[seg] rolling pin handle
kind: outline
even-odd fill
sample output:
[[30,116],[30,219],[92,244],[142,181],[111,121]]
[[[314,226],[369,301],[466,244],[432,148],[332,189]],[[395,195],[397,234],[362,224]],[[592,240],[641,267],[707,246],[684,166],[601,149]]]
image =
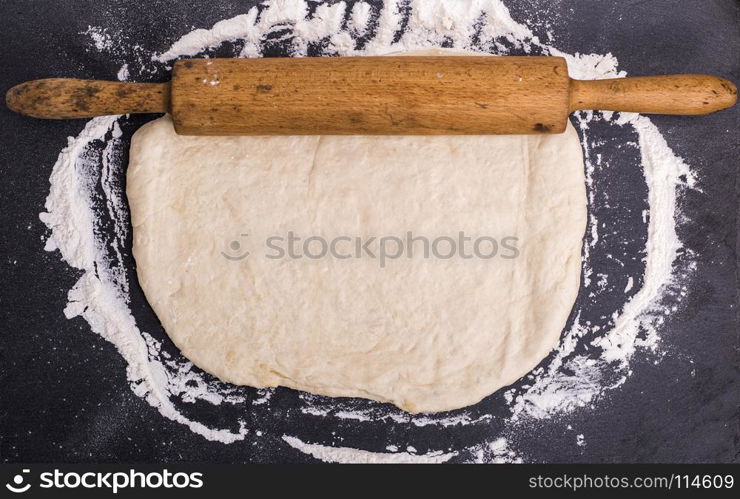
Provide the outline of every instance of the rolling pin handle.
[[731,107],[737,102],[737,88],[732,82],[716,76],[697,74],[678,74],[672,75],[622,78],[597,80],[570,80],[569,112],[580,110],[600,110],[677,115],[703,115]]
[[166,113],[169,108],[170,83],[137,83],[56,78],[30,81],[15,86],[6,92],[6,103],[8,108],[18,113],[37,118],[52,119],[87,118],[98,116],[137,113]]

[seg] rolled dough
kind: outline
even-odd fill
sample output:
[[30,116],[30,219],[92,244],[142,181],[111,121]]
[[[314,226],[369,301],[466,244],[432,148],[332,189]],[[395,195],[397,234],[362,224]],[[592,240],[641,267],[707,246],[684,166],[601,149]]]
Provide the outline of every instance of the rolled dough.
[[[392,403],[410,412],[435,412],[469,406],[532,370],[557,343],[577,295],[580,280],[582,239],[586,223],[586,197],[582,156],[578,136],[570,124],[563,135],[548,136],[369,137],[365,136],[245,137],[189,137],[176,135],[169,116],[144,125],[133,137],[126,187],[134,233],[133,248],[140,284],[171,339],[194,364],[227,382],[258,387],[282,385],[322,395],[362,397]],[[424,236],[431,240],[444,235],[456,239],[461,231],[472,237],[516,237],[517,258],[501,249],[494,258],[423,258],[421,243],[415,254],[381,262],[364,254],[362,258],[268,258],[267,239],[293,231],[297,237],[322,236],[326,242],[338,237]],[[341,254],[353,252],[355,245],[342,240]],[[309,254],[316,256],[322,244],[315,241]],[[439,254],[446,257],[450,245],[439,245]]]

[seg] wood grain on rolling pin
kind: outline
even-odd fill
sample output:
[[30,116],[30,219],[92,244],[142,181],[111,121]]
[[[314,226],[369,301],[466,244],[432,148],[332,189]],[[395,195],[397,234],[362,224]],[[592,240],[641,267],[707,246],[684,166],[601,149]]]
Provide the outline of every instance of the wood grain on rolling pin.
[[178,61],[173,69],[172,112],[177,132],[183,134],[225,135],[242,133],[249,134],[479,134],[502,133],[558,133],[564,130],[567,118],[569,81],[565,59],[549,57],[413,57],[265,59],[250,60],[248,65],[234,59],[190,60]]

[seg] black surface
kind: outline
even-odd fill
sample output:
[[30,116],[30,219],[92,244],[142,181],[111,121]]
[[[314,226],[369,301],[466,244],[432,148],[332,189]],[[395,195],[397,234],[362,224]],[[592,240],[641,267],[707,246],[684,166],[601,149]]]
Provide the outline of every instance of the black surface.
[[[53,122],[23,118],[0,106],[0,154],[2,211],[0,312],[2,316],[0,403],[0,454],[4,462],[149,462],[170,461],[257,462],[305,462],[313,460],[284,444],[279,437],[288,429],[308,441],[327,441],[337,432],[345,445],[381,451],[389,441],[413,443],[416,448],[466,445],[488,436],[481,428],[417,428],[381,423],[358,426],[296,415],[289,411],[297,396],[293,390],[277,389],[269,410],[244,415],[266,432],[262,438],[231,445],[210,442],[169,420],[131,392],[125,376],[125,363],[114,347],[92,332],[82,319],[66,320],[62,312],[78,275],[43,245],[48,232],[37,216],[43,209],[51,169],[68,136],[79,133],[84,121]],[[687,248],[695,253],[699,264],[680,309],[669,317],[662,333],[670,348],[659,363],[648,357],[634,361],[632,375],[624,386],[597,403],[598,410],[575,414],[516,438],[516,445],[532,460],[548,462],[737,462],[740,386],[738,373],[737,220],[738,108],[703,118],[653,117],[672,149],[688,161],[700,178],[700,190],[688,191],[680,202],[687,219],[680,231]],[[544,39],[550,29],[559,48],[568,52],[612,52],[630,75],[704,71],[738,81],[738,4],[734,0],[618,1],[537,0],[506,3],[516,20],[534,19],[533,31]],[[142,2],[109,0],[23,1],[0,1],[1,92],[24,80],[51,76],[111,78],[132,53],[102,54],[90,49],[87,26],[107,27],[114,36],[137,42],[148,51],[160,51],[194,27],[210,27],[214,22],[246,11],[251,2],[240,0],[161,0]],[[646,188],[639,174],[626,168],[623,174],[611,172],[607,181],[620,183],[617,192],[639,204]],[[156,320],[136,288],[133,297],[137,320],[147,330],[158,330]],[[564,428],[568,422],[588,437],[586,447],[574,446],[575,433]],[[163,71],[136,79],[165,79]],[[640,232],[627,217],[623,229]],[[209,417],[215,422],[222,417],[216,412]],[[625,297],[610,297],[617,304]]]

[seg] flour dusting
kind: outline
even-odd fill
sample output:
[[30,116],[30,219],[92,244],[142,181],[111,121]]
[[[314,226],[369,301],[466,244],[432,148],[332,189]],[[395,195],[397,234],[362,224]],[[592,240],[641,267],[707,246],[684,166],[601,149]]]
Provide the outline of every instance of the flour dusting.
[[396,450],[389,453],[367,451],[344,447],[329,447],[325,445],[305,443],[295,437],[283,435],[282,439],[292,447],[325,462],[365,464],[380,463],[413,464],[432,464],[448,462],[457,452],[446,453],[435,451],[421,455]]
[[[440,415],[410,415],[388,406],[299,394],[297,413],[305,417],[316,417],[339,433],[348,423],[369,428],[381,423],[446,432],[473,425],[491,429],[489,439],[461,448],[429,449],[421,453],[402,441],[388,441],[385,453],[334,444],[335,440],[316,443],[304,442],[298,433],[272,435],[291,448],[326,462],[523,462],[530,459],[516,449],[532,423],[557,425],[552,416],[597,407],[599,398],[628,381],[632,357],[659,352],[661,324],[686,293],[685,283],[693,270],[692,255],[683,250],[675,228],[680,218],[676,204],[682,191],[696,182],[688,165],[674,154],[650,118],[630,113],[578,112],[573,116],[582,136],[589,200],[589,223],[584,246],[583,295],[576,305],[573,320],[554,353],[536,370],[498,397],[507,414],[471,408]],[[140,329],[131,309],[127,268],[123,264],[129,220],[121,183],[125,170],[121,152],[125,148],[121,128],[124,117],[93,118],[60,154],[50,177],[50,190],[41,219],[51,230],[44,249],[59,252],[65,262],[84,273],[69,293],[65,317],[84,317],[92,330],[114,345],[128,364],[126,375],[135,394],[145,399],[165,417],[208,439],[226,444],[263,437],[269,431],[257,422],[246,423],[249,411],[272,407],[274,391],[232,387],[213,380],[178,355],[167,352],[162,340]],[[539,39],[527,25],[514,20],[502,0],[471,0],[457,3],[440,0],[389,0],[380,8],[361,1],[320,3],[303,0],[270,0],[241,14],[186,34],[160,53],[143,54],[141,47],[131,47],[132,58],[119,69],[119,81],[150,72],[151,63],[166,67],[178,58],[197,56],[231,41],[235,57],[261,57],[268,47],[279,44],[295,57],[310,55],[375,55],[433,47],[447,47],[493,54],[530,53],[565,56],[573,78],[593,79],[625,76],[613,54],[568,54]],[[610,133],[629,128],[636,135],[635,144],[619,143],[618,147],[634,147],[645,179],[648,209],[641,214],[646,234],[642,276],[624,275],[595,268],[594,256],[609,235],[620,231],[600,219],[595,206],[609,207],[599,197],[599,178],[610,162],[599,152],[599,145],[614,139]],[[231,422],[220,427],[206,424],[186,415],[193,404],[235,408]],[[622,307],[597,319],[588,314],[601,294],[616,286],[626,295]],[[88,27],[93,50],[124,52],[105,29]],[[585,446],[585,437],[580,433],[573,445]]]
[[[120,266],[123,262],[111,259],[109,249],[115,250],[125,236],[128,227],[121,200],[113,194],[122,177],[122,164],[112,165],[109,146],[102,148],[102,156],[95,154],[95,146],[107,140],[109,144],[115,144],[120,135],[116,116],[93,118],[76,138],[70,138],[68,145],[60,154],[51,174],[51,188],[45,204],[46,212],[40,214],[41,219],[52,231],[44,247],[48,251],[59,250],[64,260],[71,266],[85,272],[68,293],[68,303],[63,314],[69,319],[80,316],[88,322],[92,330],[115,345],[128,364],[127,375],[134,392],[144,398],[164,416],[187,426],[193,431],[210,439],[228,443],[244,437],[246,430],[242,425],[237,432],[211,429],[196,421],[189,420],[176,409],[169,398],[185,391],[190,399],[201,398],[218,404],[224,397],[215,393],[203,382],[183,388],[183,382],[199,378],[182,365],[173,370],[173,364],[163,362],[151,339],[137,328],[127,303],[125,274]],[[105,241],[96,224],[96,216],[100,215],[101,208],[96,207],[95,185],[102,185],[106,196],[106,210],[116,222],[115,241]]]

